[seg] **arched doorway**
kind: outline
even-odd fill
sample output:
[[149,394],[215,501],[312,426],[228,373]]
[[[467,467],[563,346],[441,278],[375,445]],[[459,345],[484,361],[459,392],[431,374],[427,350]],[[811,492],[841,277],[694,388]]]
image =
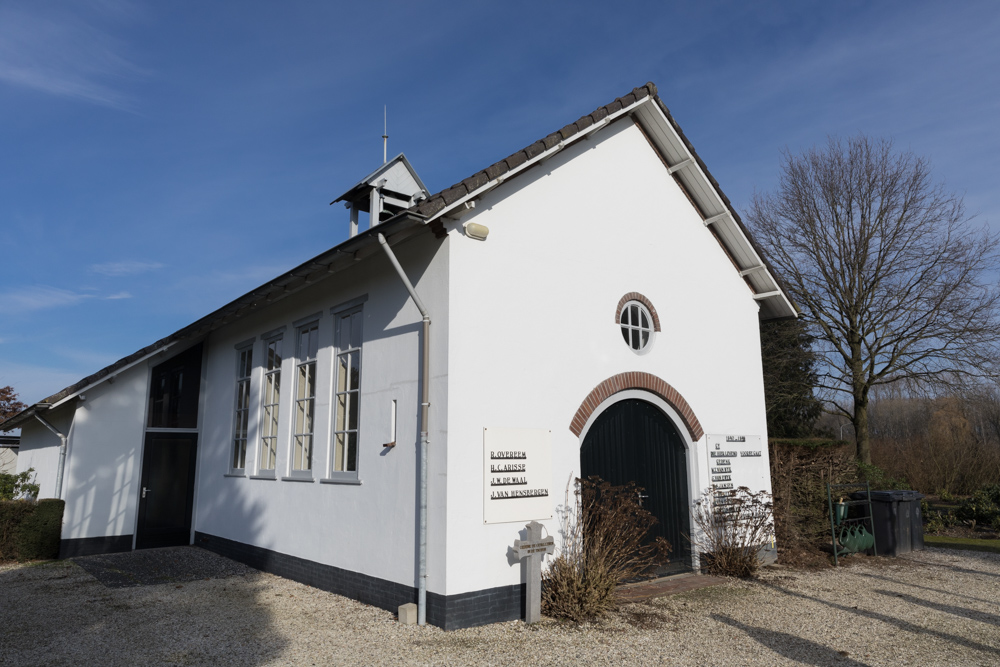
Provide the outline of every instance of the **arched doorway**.
[[659,522],[651,529],[651,536],[662,536],[672,545],[670,562],[657,572],[663,575],[691,570],[690,517],[686,448],[683,439],[671,419],[652,403],[640,399],[631,398],[612,403],[597,418],[588,430],[581,447],[581,478],[596,476],[617,486],[633,481],[644,490],[643,506],[655,515]]

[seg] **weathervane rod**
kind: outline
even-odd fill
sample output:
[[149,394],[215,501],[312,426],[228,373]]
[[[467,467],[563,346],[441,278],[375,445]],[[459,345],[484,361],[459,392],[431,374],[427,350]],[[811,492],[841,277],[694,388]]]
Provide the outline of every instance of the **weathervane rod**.
[[387,141],[388,137],[387,130],[387,104],[384,107],[384,132],[382,136],[383,140],[383,164],[387,163]]

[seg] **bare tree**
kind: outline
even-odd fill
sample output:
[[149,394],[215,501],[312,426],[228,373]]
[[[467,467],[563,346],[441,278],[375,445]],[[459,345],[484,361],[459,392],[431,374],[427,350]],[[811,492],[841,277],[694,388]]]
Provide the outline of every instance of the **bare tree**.
[[970,224],[961,198],[932,182],[928,162],[908,152],[895,152],[891,141],[862,135],[845,140],[831,139],[825,149],[813,149],[799,156],[785,152],[777,192],[753,197],[748,218],[755,235],[783,277],[820,343],[817,350],[824,362],[819,381],[832,408],[853,420],[859,459],[870,464],[868,408],[872,387],[902,380],[930,382],[990,373],[1000,338],[998,316],[999,290],[988,274],[997,267],[998,236]]

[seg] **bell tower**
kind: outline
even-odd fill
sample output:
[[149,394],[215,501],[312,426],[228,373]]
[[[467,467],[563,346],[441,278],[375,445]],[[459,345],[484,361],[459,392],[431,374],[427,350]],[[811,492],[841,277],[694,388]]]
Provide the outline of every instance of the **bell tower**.
[[368,214],[368,228],[373,227],[428,197],[430,193],[403,153],[385,163],[331,203],[345,202],[345,208],[350,209],[350,238],[359,232],[361,213]]

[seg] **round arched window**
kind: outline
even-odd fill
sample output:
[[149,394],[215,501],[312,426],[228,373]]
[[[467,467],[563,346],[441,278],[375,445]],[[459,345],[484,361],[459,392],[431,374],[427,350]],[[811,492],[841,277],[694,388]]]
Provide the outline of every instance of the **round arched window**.
[[633,351],[638,352],[644,351],[651,339],[653,331],[653,318],[645,305],[637,301],[629,301],[622,308],[619,321],[623,338]]

